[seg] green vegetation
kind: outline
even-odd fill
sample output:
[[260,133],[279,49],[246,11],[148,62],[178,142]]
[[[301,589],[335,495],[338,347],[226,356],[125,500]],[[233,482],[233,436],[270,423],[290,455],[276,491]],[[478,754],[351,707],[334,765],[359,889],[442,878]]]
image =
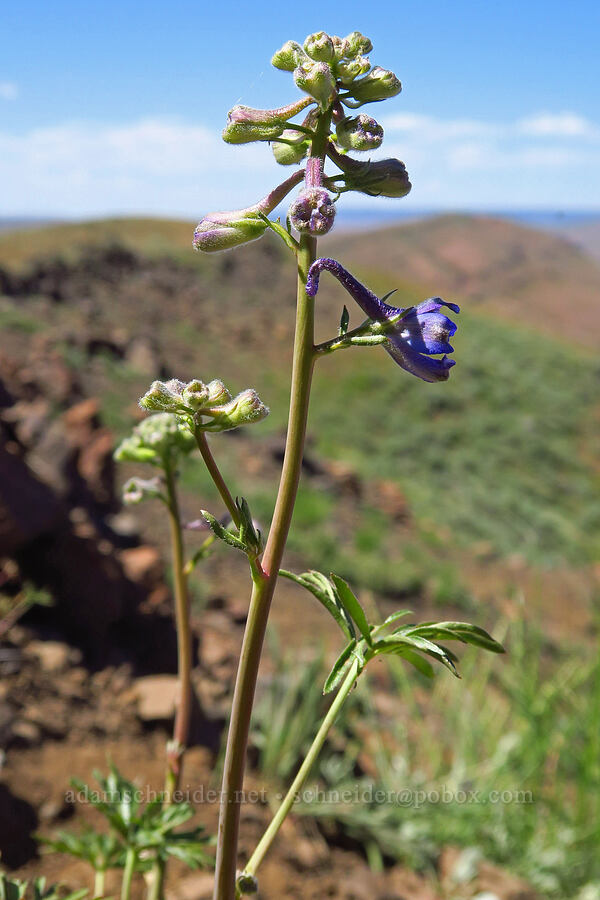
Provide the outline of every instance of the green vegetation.
[[[295,812],[319,817],[331,837],[337,832],[361,846],[375,868],[386,860],[400,860],[435,877],[437,859],[442,847],[452,844],[469,849],[463,861],[485,859],[498,863],[528,879],[545,897],[565,900],[596,896],[600,881],[600,860],[597,853],[600,815],[600,662],[594,653],[546,647],[538,630],[521,623],[506,623],[498,629],[509,651],[504,661],[461,651],[462,684],[443,672],[431,683],[409,671],[401,659],[389,659],[393,694],[384,705],[372,704],[373,690],[360,681],[331,735],[313,774],[311,788],[326,792],[320,799],[295,804]],[[259,752],[258,763],[276,784],[286,783],[305,750],[322,717],[324,702],[320,697],[325,671],[317,660],[302,669],[276,654],[276,667],[256,707],[254,743]],[[282,695],[295,698],[288,708],[281,705]],[[392,799],[377,803],[377,790]],[[358,797],[356,801],[343,803],[342,796]]]
[[600,550],[600,506],[597,501],[598,475],[585,448],[597,446],[600,429],[597,414],[597,362],[549,339],[482,317],[462,314],[456,339],[458,363],[447,384],[432,386],[404,377],[384,355],[358,350],[324,363],[316,387],[311,420],[321,453],[349,461],[367,478],[373,471],[400,484],[418,521],[464,545],[485,540],[499,554],[521,553],[533,563],[550,564],[566,561],[576,564],[596,559]]

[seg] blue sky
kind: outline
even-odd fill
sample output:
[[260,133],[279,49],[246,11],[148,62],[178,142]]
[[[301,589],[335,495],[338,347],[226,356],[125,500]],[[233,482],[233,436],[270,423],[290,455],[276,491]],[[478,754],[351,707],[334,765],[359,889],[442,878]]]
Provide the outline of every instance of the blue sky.
[[334,2],[308,6],[268,3],[133,2],[56,0],[52,3],[35,1],[11,5],[3,11],[0,68],[0,215],[90,215],[142,213],[195,217],[211,209],[245,205],[256,200],[287,173],[275,163],[267,145],[225,146],[219,138],[229,107],[239,102],[258,107],[280,106],[298,96],[290,74],[271,69],[271,54],[288,38],[302,41],[307,33],[321,28],[342,35],[357,28],[372,37],[371,62],[394,70],[404,84],[398,98],[366,108],[385,125],[386,139],[378,156],[397,155],[405,161],[415,187],[403,202],[354,198],[346,203],[387,209],[396,202],[405,208],[490,209],[529,208],[562,209],[600,208],[599,5],[595,2],[466,2]]

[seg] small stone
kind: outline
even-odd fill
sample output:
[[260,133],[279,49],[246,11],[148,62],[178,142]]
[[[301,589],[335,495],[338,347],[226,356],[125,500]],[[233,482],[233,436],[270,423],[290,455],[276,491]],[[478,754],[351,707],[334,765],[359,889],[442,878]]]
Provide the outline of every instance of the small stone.
[[41,730],[35,723],[24,720],[18,720],[12,723],[11,731],[13,738],[31,745],[39,743],[41,738]]
[[66,644],[55,641],[48,641],[34,640],[29,643],[26,649],[27,654],[36,658],[44,671],[49,672],[58,672],[66,668],[69,663],[71,650]]
[[166,720],[172,718],[175,712],[176,702],[178,695],[178,678],[173,675],[151,675],[138,678],[134,683],[134,693],[138,702],[137,712],[140,719],[148,722]]
[[158,548],[148,545],[123,550],[120,555],[123,568],[127,577],[136,584],[142,584],[148,586],[160,579],[163,571],[161,556]]

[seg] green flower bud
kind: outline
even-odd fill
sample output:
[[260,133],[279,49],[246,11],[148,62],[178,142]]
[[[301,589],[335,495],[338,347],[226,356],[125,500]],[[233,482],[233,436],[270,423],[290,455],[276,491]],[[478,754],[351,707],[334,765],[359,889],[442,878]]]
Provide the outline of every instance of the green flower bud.
[[233,398],[231,394],[220,379],[213,379],[207,386],[207,391],[208,395],[207,406],[213,407],[218,406],[230,401]]
[[196,445],[194,436],[182,421],[175,415],[168,413],[160,413],[149,417],[135,427],[131,435],[123,440],[115,450],[114,457],[118,461],[148,462],[154,465],[161,466],[174,463],[179,455],[189,453]]
[[135,505],[147,499],[159,498],[164,499],[161,489],[161,484],[158,477],[150,479],[145,479],[134,477],[128,480],[123,487],[123,502],[127,505]]
[[371,196],[381,196],[393,198],[400,198],[405,196],[411,191],[411,185],[408,174],[403,162],[398,159],[391,158],[372,162],[361,163],[348,157],[340,157],[340,161],[332,152],[332,156],[345,174],[345,184],[346,188],[367,194]]
[[331,37],[323,31],[319,31],[308,36],[304,43],[304,49],[307,55],[312,59],[316,61],[329,62],[333,61],[334,57],[334,47]]
[[351,96],[361,103],[376,102],[390,98],[397,95],[401,90],[401,83],[394,73],[377,66],[368,74],[363,78],[352,83],[350,90]]
[[337,76],[344,86],[348,86],[358,77],[363,75],[369,71],[371,64],[368,58],[363,56],[350,60],[343,60],[337,64],[336,69]]
[[[260,238],[268,226],[257,215],[247,216],[240,215],[240,219],[219,222],[215,220],[218,214],[211,214],[198,223],[194,236],[194,248],[207,252],[215,252],[229,249]],[[238,213],[244,213],[241,209]]]
[[349,59],[370,53],[373,48],[371,40],[358,31],[354,31],[344,39],[344,55]]
[[195,249],[210,252],[226,250],[261,237],[268,226],[261,216],[271,213],[281,201],[303,178],[303,170],[299,170],[278,186],[259,202],[248,208],[224,212],[216,212],[208,214],[198,223],[194,235],[193,245]]
[[232,429],[264,419],[270,411],[262,402],[254,389],[248,389],[237,395],[232,401],[213,409],[204,411],[206,415],[210,415],[210,421],[203,424],[203,429],[212,432],[218,432]]
[[336,139],[339,146],[347,150],[365,151],[374,150],[381,146],[384,134],[382,126],[372,118],[364,114],[360,114],[355,117],[347,117],[337,124],[336,131]]
[[346,48],[344,39],[343,39],[336,35],[331,37],[334,51],[334,60],[340,60],[344,58],[345,50]]
[[272,152],[277,162],[281,165],[292,165],[301,162],[306,156],[310,149],[310,139],[305,135],[301,133],[290,129],[291,130],[285,130],[281,136],[287,140],[293,142],[293,144],[282,143],[276,140],[272,144]]
[[185,405],[195,411],[199,410],[204,406],[208,405],[209,395],[208,387],[201,380],[195,379],[184,386],[182,393],[182,400]]
[[229,111],[227,124],[222,133],[223,140],[231,144],[238,144],[257,141],[269,141],[281,135],[288,121],[312,103],[310,98],[302,98],[294,103],[280,108],[269,110],[262,110],[240,105],[234,107]]
[[294,41],[287,41],[273,56],[271,62],[273,66],[281,70],[288,71],[293,71],[302,61],[306,59],[306,55],[300,45]]
[[176,412],[181,408],[182,404],[181,394],[186,384],[176,379],[173,379],[167,382],[154,381],[149,389],[139,401],[139,405],[145,410],[155,412]]
[[324,110],[334,101],[336,94],[335,80],[329,65],[324,62],[309,62],[299,65],[294,71],[294,81],[299,88],[312,96],[319,104]]

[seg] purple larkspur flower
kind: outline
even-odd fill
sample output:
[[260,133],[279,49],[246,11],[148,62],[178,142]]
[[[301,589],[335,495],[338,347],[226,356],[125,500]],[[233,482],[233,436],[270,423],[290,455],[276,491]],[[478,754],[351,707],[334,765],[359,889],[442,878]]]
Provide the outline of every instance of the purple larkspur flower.
[[[441,311],[444,306],[456,313],[460,312],[458,304],[448,303],[437,297],[428,299],[414,307],[398,308],[390,305],[378,297],[355,278],[335,259],[322,258],[315,261],[309,271],[305,292],[310,296],[315,296],[318,290],[320,273],[327,270],[336,277],[370,319],[383,324],[391,323],[386,335],[385,349],[402,368],[425,381],[434,382],[446,380],[455,361],[446,355],[454,351],[449,341],[456,331],[457,325]],[[435,358],[435,354],[443,354],[441,358]]]

